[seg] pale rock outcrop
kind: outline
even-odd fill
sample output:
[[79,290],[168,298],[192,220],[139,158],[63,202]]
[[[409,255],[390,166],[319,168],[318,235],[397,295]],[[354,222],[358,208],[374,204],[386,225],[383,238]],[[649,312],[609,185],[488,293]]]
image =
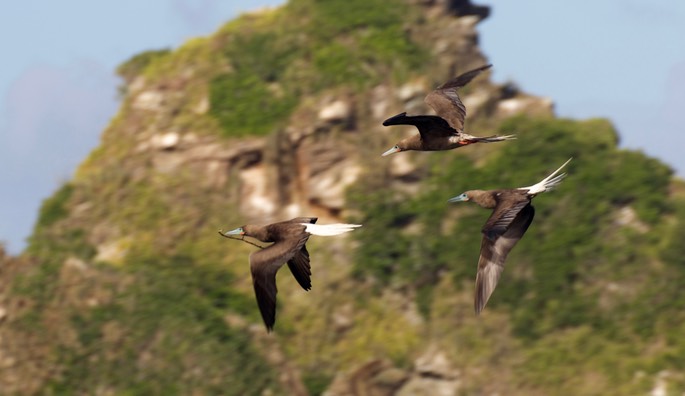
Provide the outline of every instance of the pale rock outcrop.
[[503,118],[513,116],[518,114],[539,115],[553,115],[553,101],[548,98],[529,96],[518,96],[513,98],[502,100],[497,105],[496,112],[496,116]]
[[343,305],[334,309],[331,316],[331,321],[335,332],[339,334],[344,332],[351,328],[354,324],[354,309],[351,303],[347,303]]
[[403,102],[407,102],[413,99],[419,98],[423,99],[426,94],[425,80],[421,79],[418,79],[411,81],[404,84],[397,89],[396,94],[397,98]]
[[390,175],[394,178],[403,179],[415,179],[414,175],[418,172],[418,168],[416,164],[410,160],[410,157],[406,155],[396,155],[390,157],[391,165],[389,168]]
[[345,161],[338,163],[327,172],[321,172],[309,178],[308,183],[308,188],[309,192],[308,197],[309,201],[328,208],[339,210],[343,209],[345,201],[345,192],[346,188],[357,180],[362,170],[360,166],[349,161]]
[[157,111],[161,110],[164,105],[165,101],[165,96],[163,92],[151,90],[146,90],[137,95],[132,104],[132,108],[139,110],[153,111]]
[[462,101],[467,110],[467,117],[471,118],[477,116],[482,109],[492,98],[492,96],[489,90],[484,88],[480,89],[477,89],[473,92],[469,94],[462,97]]
[[234,168],[240,169],[251,166],[262,161],[264,146],[264,140],[260,138],[239,140],[227,143],[189,133],[183,135],[176,133],[154,134],[149,140],[147,145],[139,145],[136,150],[145,150],[154,149],[151,158],[155,171],[165,174],[171,174],[186,169],[193,172],[207,187],[220,187],[225,185],[228,181],[230,173]]
[[114,264],[120,264],[126,256],[130,242],[128,238],[123,239],[109,240],[101,244],[96,247],[97,251],[95,258],[93,260],[96,262],[106,262]]
[[334,379],[328,388],[322,395],[326,396],[347,396],[362,395],[385,396],[456,396],[461,388],[461,376],[459,371],[454,369],[444,353],[439,348],[432,346],[415,361],[413,370],[409,371],[396,368],[386,360],[373,360],[345,373],[339,373]]
[[391,90],[387,85],[378,85],[372,90],[371,95],[372,98],[371,103],[371,110],[373,118],[377,120],[383,120],[387,118],[389,114]]
[[340,122],[345,121],[352,117],[353,111],[351,103],[347,101],[339,99],[327,105],[320,109],[318,116],[319,120],[326,122]]
[[614,224],[620,227],[628,227],[633,229],[641,233],[645,233],[649,230],[649,226],[640,220],[637,214],[633,208],[629,206],[624,206],[618,210],[614,217]]
[[177,147],[181,139],[180,135],[175,132],[166,132],[168,133],[157,134],[153,135],[150,140],[150,144],[153,149],[160,150],[171,150]]
[[240,171],[241,191],[240,196],[242,197],[239,202],[241,213],[246,216],[252,218],[269,217],[276,211],[277,207],[273,198],[270,194],[271,190],[268,185],[268,179],[263,166],[255,166]]
[[414,364],[415,370],[418,374],[425,376],[429,376],[438,378],[455,379],[459,377],[459,371],[452,368],[451,364],[444,352],[435,346],[431,346],[424,354],[417,358]]
[[205,114],[209,111],[210,107],[210,103],[209,98],[205,96],[198,102],[196,106],[192,109],[195,114],[201,115]]
[[458,370],[453,369],[445,353],[435,346],[431,346],[414,362],[414,371],[411,377],[399,390],[396,394],[398,396],[413,396],[417,395],[434,396],[453,396],[457,395],[461,385],[460,374]]
[[323,394],[323,396],[355,396],[359,395],[380,396],[393,396],[397,390],[408,378],[406,371],[393,367],[391,363],[386,360],[379,359],[368,362],[346,373],[339,373],[334,379],[329,387]]

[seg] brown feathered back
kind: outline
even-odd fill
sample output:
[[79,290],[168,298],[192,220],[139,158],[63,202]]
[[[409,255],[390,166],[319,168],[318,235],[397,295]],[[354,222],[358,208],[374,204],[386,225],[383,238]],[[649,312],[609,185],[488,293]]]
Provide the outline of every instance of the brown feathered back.
[[488,69],[493,65],[486,65],[462,74],[451,80],[443,84],[426,96],[425,101],[428,105],[434,109],[437,115],[446,120],[452,128],[459,132],[463,132],[466,113],[465,107],[457,93],[457,88],[463,87],[484,70]]

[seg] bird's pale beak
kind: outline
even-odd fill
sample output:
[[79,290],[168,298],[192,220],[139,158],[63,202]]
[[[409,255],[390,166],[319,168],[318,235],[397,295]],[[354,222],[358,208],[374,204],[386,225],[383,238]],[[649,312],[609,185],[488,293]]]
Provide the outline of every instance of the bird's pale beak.
[[449,203],[458,202],[468,201],[469,200],[468,196],[464,193],[462,194],[457,196],[449,199],[448,201]]
[[382,156],[386,156],[395,153],[399,152],[402,150],[397,146],[395,146],[393,147],[382,154]]
[[222,234],[227,236],[230,235],[244,235],[245,233],[242,227],[240,227],[233,230],[225,232]]

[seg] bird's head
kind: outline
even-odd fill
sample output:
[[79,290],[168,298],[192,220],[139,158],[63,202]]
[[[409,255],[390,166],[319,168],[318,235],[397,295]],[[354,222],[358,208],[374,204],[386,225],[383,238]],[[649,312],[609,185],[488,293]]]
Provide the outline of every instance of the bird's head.
[[403,151],[414,150],[421,150],[421,140],[419,135],[414,135],[403,139],[390,149],[383,153],[382,156],[386,156],[395,153]]
[[382,156],[388,156],[388,155],[402,151],[402,148],[397,144],[388,150],[383,153]]
[[241,235],[241,236],[245,235],[244,226],[243,226],[230,231],[225,232],[221,233],[226,236],[233,235]]
[[469,201],[470,199],[469,195],[468,197],[468,192],[465,192],[463,193],[450,199],[447,201],[451,203],[456,202],[462,202]]

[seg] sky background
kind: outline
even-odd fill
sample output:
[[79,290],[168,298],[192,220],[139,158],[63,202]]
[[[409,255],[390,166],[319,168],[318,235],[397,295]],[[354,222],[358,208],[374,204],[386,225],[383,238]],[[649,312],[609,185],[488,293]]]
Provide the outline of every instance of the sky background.
[[[245,0],[240,2],[215,0],[124,0],[105,2],[74,0],[51,2],[44,0],[26,0],[4,3],[0,15],[0,47],[3,51],[0,74],[0,239],[11,253],[20,253],[33,227],[41,202],[72,176],[76,167],[98,143],[101,133],[118,108],[116,66],[138,53],[150,49],[175,48],[190,38],[209,34],[241,12],[284,2],[279,0]],[[672,166],[679,176],[685,176],[685,140],[680,112],[685,111],[685,0],[581,0],[573,2],[553,2],[546,0],[482,0],[475,3],[492,5],[492,16],[479,25],[481,47],[492,63],[495,82],[514,81],[526,92],[553,98],[558,116],[574,118],[603,117],[611,119],[621,134],[621,147],[642,150]]]

